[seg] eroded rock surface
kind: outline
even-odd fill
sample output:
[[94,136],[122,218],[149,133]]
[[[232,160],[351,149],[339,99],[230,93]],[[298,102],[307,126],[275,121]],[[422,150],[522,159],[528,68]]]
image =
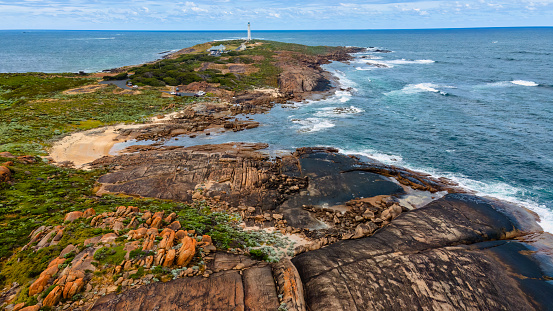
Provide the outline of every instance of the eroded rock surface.
[[[339,205],[346,210],[344,204],[356,198],[365,198],[383,195],[400,195],[404,192],[400,185],[383,176],[362,170],[364,164],[354,158],[339,154],[335,150],[323,148],[303,148],[288,156],[273,161],[259,150],[267,148],[266,144],[227,143],[227,144],[198,146],[161,151],[160,150],[124,155],[113,158],[104,158],[95,162],[96,166],[105,165],[116,166],[118,169],[100,178],[105,191],[183,201],[205,198],[215,198],[230,208],[248,207],[245,211],[258,216],[268,211],[282,216],[288,225],[296,228],[315,229],[329,228],[329,225],[314,217],[311,211],[306,210],[305,206],[319,206],[325,208]],[[340,227],[355,228],[364,217],[358,221],[346,219]],[[382,211],[375,209],[377,215]],[[336,221],[331,227],[342,221]],[[364,211],[359,210],[360,216]]]
[[402,310],[411,309],[434,310],[523,310],[546,309],[553,302],[549,294],[553,292],[553,286],[545,281],[536,263],[521,250],[527,249],[522,242],[498,240],[519,236],[520,232],[506,216],[496,211],[488,200],[465,194],[451,194],[424,207],[401,215],[371,237],[339,242],[322,249],[302,254],[291,260],[296,266],[304,283],[307,305],[312,310]]
[[213,273],[209,278],[197,277],[178,279],[163,283],[157,283],[130,290],[118,295],[114,294],[107,295],[97,300],[92,310],[161,310],[173,311],[188,310],[276,310],[279,304],[270,265],[261,262],[241,271],[237,270],[222,271]]

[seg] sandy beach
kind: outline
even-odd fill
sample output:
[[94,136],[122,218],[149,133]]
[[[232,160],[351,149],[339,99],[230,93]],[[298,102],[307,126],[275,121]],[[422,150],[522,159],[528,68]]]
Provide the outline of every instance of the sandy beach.
[[137,128],[144,125],[137,124],[131,125],[122,125],[109,126],[76,133],[70,135],[65,137],[53,145],[50,151],[50,156],[56,163],[71,162],[77,168],[84,168],[85,164],[107,155],[111,149],[118,140],[118,130],[124,128]]
[[109,156],[112,148],[116,143],[121,142],[119,131],[136,129],[158,123],[163,123],[169,120],[180,112],[174,112],[161,116],[152,117],[148,123],[140,124],[120,124],[102,127],[80,132],[76,132],[63,138],[54,144],[50,150],[49,157],[57,163],[72,162],[75,168],[82,169],[87,169],[86,164],[91,162],[104,156]]

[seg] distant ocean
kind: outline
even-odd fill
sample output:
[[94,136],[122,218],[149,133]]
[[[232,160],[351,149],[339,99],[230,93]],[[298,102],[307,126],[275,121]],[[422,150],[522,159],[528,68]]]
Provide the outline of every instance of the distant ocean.
[[[287,149],[305,146],[333,146],[343,151],[372,157],[385,163],[397,165],[449,178],[478,193],[522,204],[540,215],[544,229],[553,233],[553,28],[503,28],[495,29],[393,30],[355,31],[253,31],[253,37],[312,45],[338,45],[372,47],[393,51],[389,53],[378,53],[373,48],[357,55],[349,64],[333,63],[325,67],[338,77],[343,90],[329,99],[274,108],[270,113],[257,116],[264,126],[242,132],[171,141],[170,144],[198,144],[231,141],[255,141],[268,142],[276,149]],[[119,31],[0,31],[0,72],[26,72],[30,71],[59,72],[95,71],[150,61],[160,57],[159,53],[179,49],[210,40],[242,38],[246,32],[163,32]]]

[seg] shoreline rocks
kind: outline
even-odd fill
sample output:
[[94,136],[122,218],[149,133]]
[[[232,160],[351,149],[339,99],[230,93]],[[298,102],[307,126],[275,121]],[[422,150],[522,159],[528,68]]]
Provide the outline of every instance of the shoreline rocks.
[[[551,298],[542,296],[540,292],[551,292],[553,288],[542,275],[533,275],[532,290],[522,290],[530,272],[518,273],[520,264],[525,262],[525,269],[539,270],[539,266],[528,257],[517,251],[526,248],[521,243],[511,240],[497,241],[501,239],[511,239],[522,235],[506,216],[495,210],[488,200],[464,194],[451,194],[422,208],[403,214],[371,237],[339,242],[322,249],[302,254],[292,259],[304,283],[307,304],[314,310],[391,309],[395,310],[416,308],[427,309],[504,309],[508,310],[545,309],[551,302]],[[514,246],[514,252],[506,249]],[[515,261],[507,260],[517,257]]]

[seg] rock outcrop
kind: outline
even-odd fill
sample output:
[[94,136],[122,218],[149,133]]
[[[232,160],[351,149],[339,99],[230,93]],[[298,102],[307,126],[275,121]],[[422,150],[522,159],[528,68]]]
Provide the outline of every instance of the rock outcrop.
[[[120,168],[100,178],[104,191],[189,202],[209,198],[223,205],[223,208],[232,212],[241,211],[242,217],[260,221],[273,221],[286,227],[284,224],[297,228],[320,229],[329,227],[327,223],[321,222],[326,214],[321,214],[319,220],[314,216],[312,207],[326,208],[336,206],[343,212],[347,210],[355,210],[355,214],[336,214],[342,221],[326,220],[343,229],[340,234],[351,229],[351,234],[365,220],[362,216],[370,204],[358,204],[352,201],[347,208],[346,203],[357,198],[366,198],[381,195],[400,195],[404,193],[401,187],[385,177],[363,170],[367,167],[356,159],[339,154],[330,149],[320,148],[304,148],[289,156],[285,156],[275,161],[258,150],[266,148],[265,144],[232,143],[234,144],[208,145],[161,151],[150,151],[102,159],[95,162],[95,166],[108,165]],[[392,212],[387,210],[393,206],[393,199],[384,203],[375,204],[373,216],[366,218],[381,223],[398,215],[401,211],[394,207]],[[336,213],[331,209],[326,209],[327,213]],[[382,211],[385,216],[378,217]],[[367,225],[376,228],[380,226]]]
[[553,301],[552,296],[543,294],[553,292],[553,285],[547,283],[537,264],[528,253],[524,244],[510,239],[522,235],[510,219],[493,208],[492,202],[471,195],[451,194],[424,207],[401,215],[371,237],[339,242],[319,250],[301,254],[293,259],[304,284],[308,308],[312,310],[394,310],[417,309],[440,310],[476,310],[489,309],[520,310],[547,309]]
[[308,68],[290,68],[279,75],[278,82],[281,92],[290,92],[294,93],[311,92],[318,92],[330,90],[330,82],[322,72],[313,68],[306,67]]
[[[237,310],[276,310],[279,305],[276,289],[270,266],[266,263],[257,263],[239,256],[227,255],[223,253],[220,260],[216,259],[210,268],[216,271],[207,278],[203,277],[197,277],[178,279],[163,283],[157,283],[126,291],[120,295],[110,294],[98,299],[91,310],[113,311],[132,310]],[[244,268],[237,270],[226,270],[236,266],[241,263]]]

